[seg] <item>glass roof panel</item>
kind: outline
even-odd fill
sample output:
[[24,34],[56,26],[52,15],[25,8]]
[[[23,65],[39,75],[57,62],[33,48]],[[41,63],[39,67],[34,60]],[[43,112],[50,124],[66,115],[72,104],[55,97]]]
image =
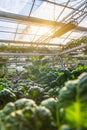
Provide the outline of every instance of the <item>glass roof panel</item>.
[[[1,0],[0,3],[0,11],[4,11],[13,13],[25,15],[29,15],[30,12],[32,7],[33,1],[34,0]],[[37,0],[36,0],[35,4],[33,8],[33,11],[37,9],[43,1]]]
[[[1,39],[6,40],[14,40],[27,41],[31,42],[31,41],[35,42],[39,41],[41,42],[45,41],[43,42],[55,43],[53,44],[58,43],[65,44],[68,40],[73,39],[81,37],[79,36],[87,35],[87,13],[87,4],[85,0],[81,1],[83,0],[34,0],[1,0],[0,3],[0,12],[3,11],[5,12],[17,14],[19,16],[26,16],[26,18],[32,18],[30,17],[38,18],[46,20],[50,20],[59,22],[61,26],[55,26],[55,24],[54,24],[50,26],[43,26],[39,24],[31,22],[23,23],[23,21],[18,21],[11,19],[3,19],[5,18],[0,16],[0,41]],[[57,38],[53,38],[52,40],[52,32],[54,32],[59,28],[60,28],[65,24],[66,24],[73,20],[76,21],[78,24],[78,26],[85,27],[85,31],[81,31],[77,29],[67,31],[66,33],[61,36]]]
[[86,27],[87,29],[87,15],[84,19],[85,20],[81,20],[83,21],[79,24],[79,26]]
[[11,27],[15,27],[16,29],[17,25],[16,23],[12,23],[1,21],[0,22],[0,26],[5,27],[9,27],[7,28]]
[[0,40],[4,40],[2,39],[7,40],[14,40],[14,38],[15,34],[11,33],[7,33],[3,32],[5,33],[1,32],[0,33]]
[[[32,17],[36,17],[49,20],[55,20],[62,10],[64,8],[56,5],[55,8],[55,11],[54,8],[53,4],[47,3],[48,2],[43,2],[41,6],[35,11],[31,14]],[[42,14],[43,14],[43,15],[42,16]]]

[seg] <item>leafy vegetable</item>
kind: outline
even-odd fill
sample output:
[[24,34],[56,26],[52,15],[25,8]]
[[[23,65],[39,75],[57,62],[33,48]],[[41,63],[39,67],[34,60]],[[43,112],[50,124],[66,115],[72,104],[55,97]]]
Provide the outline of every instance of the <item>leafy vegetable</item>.
[[53,121],[53,120],[50,110],[42,106],[37,106],[33,100],[27,99],[22,99],[18,100],[14,103],[10,103],[6,105],[4,109],[0,112],[1,126],[1,130],[17,130],[15,129],[20,130],[24,130],[22,129],[29,130],[45,130],[43,129],[48,130],[56,130],[56,126],[54,122]]
[[16,99],[16,97],[14,93],[7,89],[4,89],[0,91],[0,109],[1,109],[9,102],[14,102]]

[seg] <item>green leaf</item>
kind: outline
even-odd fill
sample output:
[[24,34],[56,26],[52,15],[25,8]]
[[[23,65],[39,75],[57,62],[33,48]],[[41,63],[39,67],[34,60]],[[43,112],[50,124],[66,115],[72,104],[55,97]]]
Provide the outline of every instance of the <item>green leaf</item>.
[[2,85],[0,85],[0,90],[3,90],[4,86]]

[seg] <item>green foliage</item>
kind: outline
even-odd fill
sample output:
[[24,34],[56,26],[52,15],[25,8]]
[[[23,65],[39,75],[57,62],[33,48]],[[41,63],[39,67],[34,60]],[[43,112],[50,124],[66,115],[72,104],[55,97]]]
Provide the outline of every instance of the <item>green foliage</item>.
[[64,75],[64,72],[58,72],[59,77],[60,76]]
[[87,105],[86,104],[84,105],[77,100],[76,102],[75,102],[71,105],[65,108],[65,117],[68,122],[71,126],[73,125],[75,127],[83,126],[87,128]]
[[[1,128],[0,130],[23,130],[21,129],[30,130],[80,130],[86,130],[87,128],[87,77],[87,73],[85,73],[80,76],[79,75],[87,70],[87,67],[79,65],[76,69],[71,72],[67,69],[63,68],[56,68],[48,67],[48,63],[44,60],[40,61],[35,59],[32,65],[31,66],[26,68],[26,72],[22,73],[22,74],[19,81],[15,83],[3,78],[0,79],[0,110],[1,108],[0,115],[0,122]],[[74,79],[70,81],[67,81],[71,79]],[[13,101],[17,100],[16,102]]]
[[63,49],[67,49],[78,46],[79,45],[81,45],[81,43],[87,43],[87,36],[84,36],[77,39],[73,40],[72,40],[67,43],[65,47],[63,47]]
[[3,88],[5,89],[0,90],[0,109],[2,109],[8,102],[13,101],[13,103],[16,99],[16,98],[15,94],[8,89],[7,89]]
[[1,84],[0,86],[0,90],[3,90],[4,86]]
[[[32,100],[36,101],[37,104],[41,104],[40,103],[44,98],[45,100],[46,94],[44,91],[44,89],[38,86],[33,86],[28,89],[28,93],[27,98],[34,99]],[[49,93],[48,95],[47,99],[49,97]]]
[[4,87],[2,88],[8,88],[9,89],[13,87],[13,83],[9,80],[8,80],[5,78],[0,78],[0,85]]
[[72,103],[72,101],[76,101],[78,92],[79,94],[80,98],[79,96],[80,100],[81,101],[82,101],[86,100],[85,95],[86,97],[87,91],[86,93],[87,87],[86,83],[87,85],[87,73],[85,73],[81,75],[78,79],[73,81],[74,80],[66,82],[65,86],[60,90],[59,95],[59,100],[63,103],[61,104],[66,106],[68,102],[69,103]]
[[77,67],[76,70],[83,70],[84,68],[84,66],[81,66],[81,65]]
[[51,111],[52,115],[56,121],[56,111],[57,101],[53,98],[49,98],[41,102],[41,106],[45,106],[47,108]]
[[[50,110],[42,106],[37,106],[33,100],[27,99],[21,99],[19,100],[14,103],[10,103],[6,105],[4,109],[0,112],[1,125],[1,130],[17,130],[15,129],[20,130],[24,130],[22,129],[29,130],[45,130],[43,129],[48,130],[56,130],[56,126],[54,122],[53,124],[53,120]],[[10,111],[9,111],[9,107],[12,110]],[[7,112],[8,110],[9,112]]]
[[79,76],[77,80],[73,81],[69,81],[64,85],[66,86],[62,88],[59,93],[59,106],[64,108],[65,114],[65,122],[66,120],[68,124],[74,127],[78,128],[80,126],[87,128],[87,103],[86,105],[87,99],[87,73],[82,74],[80,77]]

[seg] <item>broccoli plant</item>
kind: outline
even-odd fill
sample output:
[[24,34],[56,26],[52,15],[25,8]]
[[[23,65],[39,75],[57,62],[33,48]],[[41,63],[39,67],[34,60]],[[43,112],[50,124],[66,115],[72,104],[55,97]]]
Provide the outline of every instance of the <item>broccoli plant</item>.
[[45,130],[43,129],[48,130],[57,130],[57,128],[52,117],[52,115],[50,111],[50,110],[43,106],[37,106],[33,100],[29,99],[20,99],[13,103],[8,103],[3,109],[0,113],[1,126],[1,130],[24,130],[22,129],[29,130]]
[[3,88],[5,89],[0,90],[0,109],[1,109],[9,102],[14,102],[16,99],[16,97],[14,93],[8,89]]

